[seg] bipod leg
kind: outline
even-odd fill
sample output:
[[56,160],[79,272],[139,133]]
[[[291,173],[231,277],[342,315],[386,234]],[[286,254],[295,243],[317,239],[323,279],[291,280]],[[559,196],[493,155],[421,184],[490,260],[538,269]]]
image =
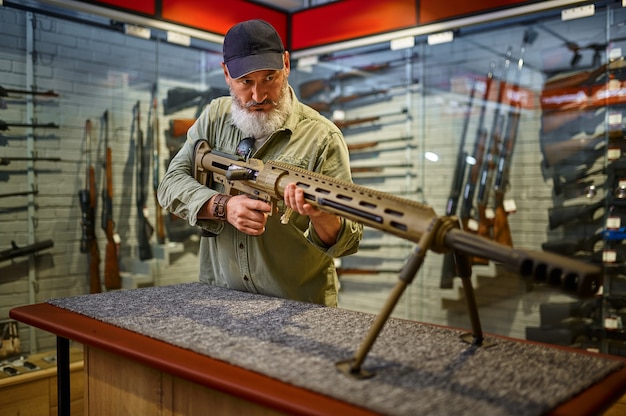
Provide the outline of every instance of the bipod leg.
[[371,377],[376,373],[364,371],[361,367],[366,357],[378,336],[384,325],[390,316],[406,288],[413,280],[424,260],[427,250],[417,247],[407,261],[399,275],[399,279],[392,291],[381,312],[379,313],[354,358],[336,363],[336,367],[345,374],[358,379],[363,379]]
[[465,333],[460,336],[463,341],[475,346],[489,347],[496,344],[494,341],[486,341],[483,335],[473,287],[471,280],[472,270],[470,256],[455,250],[454,255],[456,265],[457,273],[461,279],[469,315],[472,327],[472,333]]

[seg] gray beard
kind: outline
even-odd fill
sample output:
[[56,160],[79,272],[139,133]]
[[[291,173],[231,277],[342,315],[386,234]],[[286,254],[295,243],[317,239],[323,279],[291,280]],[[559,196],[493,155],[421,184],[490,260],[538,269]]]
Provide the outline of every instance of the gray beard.
[[263,112],[249,111],[243,107],[246,105],[240,101],[231,90],[232,103],[231,116],[236,127],[240,129],[245,137],[253,137],[257,139],[266,139],[271,134],[283,126],[287,118],[291,112],[292,104],[287,81],[285,80],[279,97],[274,109],[268,112]]

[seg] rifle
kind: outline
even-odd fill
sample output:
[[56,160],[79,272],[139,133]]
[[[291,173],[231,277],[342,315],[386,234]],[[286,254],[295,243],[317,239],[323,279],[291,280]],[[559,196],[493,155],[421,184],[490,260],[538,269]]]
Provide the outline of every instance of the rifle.
[[368,97],[386,93],[389,91],[386,89],[375,89],[375,90],[347,95],[338,96],[334,98],[329,102],[321,101],[307,103],[307,105],[316,110],[320,112],[330,112],[333,106],[338,105],[344,104]]
[[585,154],[594,149],[600,144],[604,144],[606,134],[603,132],[591,137],[576,138],[555,142],[542,144],[542,152],[544,159],[544,163],[546,167],[557,166],[562,164],[567,161],[572,159],[572,156],[580,154]]
[[[519,102],[515,104],[511,101],[507,121],[507,128],[498,159],[494,184],[494,198],[495,204],[493,224],[493,239],[497,242],[509,246],[513,246],[512,236],[508,219],[509,212],[504,205],[505,188],[509,185],[509,170],[518,132],[521,113],[521,106]],[[526,31],[520,53],[515,83],[511,94],[515,97],[521,81],[521,76],[526,48],[528,42],[529,32]]]
[[333,120],[336,126],[340,128],[340,129],[344,129],[352,127],[352,126],[371,122],[377,121],[384,117],[394,116],[408,113],[408,109],[404,107],[400,112],[396,112],[374,116],[371,116],[358,118],[343,120]]
[[158,113],[158,103],[156,95],[156,83],[155,85],[152,100],[152,121],[149,133],[152,137],[150,140],[153,148],[153,189],[155,208],[155,213],[156,235],[158,244],[165,244],[165,229],[162,208],[159,203],[157,193],[160,180],[160,147],[159,134],[160,136]]
[[401,142],[405,142],[407,146],[411,146],[411,142],[413,138],[409,136],[404,136],[402,137],[397,137],[389,139],[383,139],[363,142],[351,143],[347,143],[348,150],[351,154],[356,153],[360,153],[361,150],[365,152],[370,151],[370,149],[378,146],[399,141]]
[[59,128],[59,126],[54,123],[47,123],[43,124],[33,123],[21,123],[7,122],[0,120],[0,131],[10,130],[9,127],[18,127],[41,128]]
[[0,97],[9,97],[9,94],[28,95],[48,96],[51,97],[58,97],[58,94],[52,90],[42,91],[37,91],[14,89],[6,89],[0,86]]
[[39,192],[36,190],[32,190],[34,191],[29,191],[10,193],[0,194],[0,198],[10,197],[19,196],[35,195]]
[[113,181],[112,150],[109,146],[108,141],[108,110],[106,110],[102,117],[102,125],[104,128],[104,139],[105,157],[103,167],[105,174],[103,178],[103,184],[101,196],[102,200],[101,227],[104,231],[107,239],[105,254],[104,283],[106,289],[111,290],[121,288],[121,279],[119,271],[119,264],[118,253],[120,237],[115,231],[115,224],[113,220]]
[[[450,192],[446,206],[445,215],[450,216],[457,214],[458,204],[466,174],[467,166],[467,154],[465,147],[467,132],[471,116],[473,103],[476,87],[476,82],[474,81],[470,92],[468,106],[466,112],[461,134],[461,137],[457,154],[457,159]],[[453,287],[453,279],[456,275],[454,254],[452,252],[444,254],[440,284],[440,288],[445,289],[449,289]]]
[[143,133],[141,129],[140,103],[139,100],[133,108],[133,114],[136,131],[136,196],[137,218],[137,232],[139,256],[140,260],[145,260],[153,258],[152,248],[149,241],[152,236],[154,229],[148,220],[146,203],[147,197],[147,189],[146,191],[148,170],[150,158],[145,149]]
[[592,204],[579,204],[561,207],[555,207],[549,208],[549,228],[554,229],[561,225],[576,221],[583,222],[589,222],[594,220],[595,212],[607,204],[606,200],[601,200]]
[[29,255],[54,246],[53,241],[48,239],[43,241],[37,242],[33,244],[21,247],[18,247],[15,241],[11,241],[11,249],[0,251],[0,262],[18,257]]
[[484,156],[487,137],[487,132],[484,128],[484,122],[487,104],[489,100],[492,85],[494,80],[493,71],[495,65],[492,61],[491,66],[486,78],[485,86],[476,134],[472,155],[473,163],[469,171],[468,176],[463,192],[460,217],[463,229],[467,231],[476,232],[478,227],[472,216],[474,197]]
[[[489,196],[493,179],[493,171],[495,170],[498,156],[498,149],[501,145],[503,128],[505,117],[502,113],[502,104],[504,100],[506,89],[507,74],[510,64],[511,49],[507,49],[507,56],[501,81],[499,83],[499,91],[492,123],[491,133],[486,148],[486,154],[481,167],[477,198],[478,227],[477,234],[487,238],[493,239],[493,213],[488,210],[488,206]],[[487,264],[489,260],[482,258],[474,258],[474,264]]]
[[336,73],[328,79],[315,79],[301,83],[299,87],[300,93],[300,97],[304,100],[308,99],[325,90],[332,88],[336,82],[358,77],[367,74],[390,68],[390,62],[368,65],[356,67],[349,71],[341,72]]
[[573,255],[578,252],[582,251],[585,252],[592,253],[596,244],[604,239],[604,234],[602,231],[591,236],[577,240],[569,239],[565,239],[557,241],[549,241],[542,244],[543,250],[562,255]]
[[[428,249],[440,254],[452,250],[468,255],[481,256],[503,264],[505,268],[520,274],[526,278],[544,282],[582,296],[592,296],[600,286],[601,268],[544,252],[535,252],[511,248],[459,229],[458,220],[453,217],[438,217],[432,208],[418,202],[368,188],[276,161],[264,162],[258,159],[251,158],[246,161],[236,156],[212,150],[206,140],[198,140],[195,144],[192,171],[197,181],[204,185],[221,184],[227,194],[242,193],[276,206],[276,202],[283,199],[285,187],[289,184],[294,184],[304,190],[307,202],[323,211],[347,218],[422,245],[418,247],[419,255],[424,255]],[[291,210],[287,209],[282,215],[281,222],[288,223]]]
[[0,165],[5,166],[9,165],[12,161],[60,161],[61,159],[57,157],[4,157],[0,157]]
[[96,188],[95,179],[95,170],[91,162],[91,121],[88,119],[85,124],[86,174],[85,175],[85,188],[78,191],[82,215],[81,214],[82,235],[80,243],[80,252],[88,254],[89,270],[90,293],[97,293],[101,292],[101,286],[99,269],[100,259],[99,252],[95,230]]

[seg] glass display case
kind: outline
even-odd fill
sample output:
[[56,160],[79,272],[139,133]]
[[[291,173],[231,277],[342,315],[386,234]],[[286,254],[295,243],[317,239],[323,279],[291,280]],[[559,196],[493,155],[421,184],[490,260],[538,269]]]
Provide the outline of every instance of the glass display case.
[[[593,16],[564,20],[560,9],[454,28],[446,42],[429,34],[415,36],[400,49],[395,42],[371,40],[355,48],[332,44],[311,56],[304,51],[293,51],[290,82],[298,98],[335,122],[341,128],[349,151],[353,180],[357,184],[429,205],[440,215],[457,215],[464,229],[509,246],[552,252],[602,266],[604,279],[600,293],[584,300],[554,285],[529,282],[486,259],[474,258],[472,279],[484,332],[626,355],[623,321],[626,314],[625,226],[626,166],[624,155],[623,85],[626,11],[614,2],[595,2]],[[13,209],[24,200],[0,199],[0,242],[26,243],[29,232],[38,240],[55,239],[48,261],[30,265],[0,264],[0,275],[20,279],[29,274],[30,284],[21,286],[15,299],[0,304],[0,311],[28,302],[86,292],[89,258],[80,252],[82,222],[78,191],[83,188],[90,154],[99,194],[102,188],[105,149],[102,116],[108,110],[109,145],[113,158],[113,212],[123,283],[132,287],[197,280],[197,232],[182,221],[161,211],[152,196],[153,186],[185,139],[185,131],[212,97],[227,94],[221,66],[221,44],[195,39],[184,45],[168,42],[165,32],[153,28],[147,37],[130,36],[123,22],[27,2],[23,8],[0,7],[0,46],[1,87],[53,90],[60,95],[53,100],[36,100],[30,117],[20,99],[3,97],[0,121],[34,119],[59,123],[53,136],[17,126],[0,132],[0,157],[31,155],[62,158],[53,171],[35,161],[32,171],[38,194],[32,198],[30,211]],[[378,313],[415,244],[368,227],[358,253],[337,261],[341,284],[340,307]],[[394,313],[398,317],[454,327],[469,327],[465,296],[445,254],[431,253]],[[153,259],[139,259],[137,219],[145,213],[154,230],[149,238]],[[5,177],[6,192],[23,191],[23,178],[16,173]],[[85,120],[93,122],[91,149],[85,142]],[[142,177],[135,174],[141,153],[148,169]],[[97,219],[97,237],[102,250],[107,242]],[[54,340],[41,333],[35,343],[52,345]],[[138,147],[138,127],[149,141]],[[32,83],[21,69],[32,64]],[[33,135],[32,150],[19,137]],[[144,206],[137,206],[137,192],[142,190]],[[34,27],[28,39],[25,26]],[[165,230],[155,227],[163,219]]]

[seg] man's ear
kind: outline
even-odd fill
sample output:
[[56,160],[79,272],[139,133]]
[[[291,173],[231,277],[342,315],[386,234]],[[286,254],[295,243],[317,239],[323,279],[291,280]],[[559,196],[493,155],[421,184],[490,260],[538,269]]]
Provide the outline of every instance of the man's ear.
[[287,51],[285,51],[283,55],[284,65],[284,69],[286,72],[287,77],[290,73],[290,59],[289,52]]
[[223,71],[225,78],[227,84],[228,84],[231,77],[230,76],[227,68],[224,62],[222,62],[221,65],[223,69]]

